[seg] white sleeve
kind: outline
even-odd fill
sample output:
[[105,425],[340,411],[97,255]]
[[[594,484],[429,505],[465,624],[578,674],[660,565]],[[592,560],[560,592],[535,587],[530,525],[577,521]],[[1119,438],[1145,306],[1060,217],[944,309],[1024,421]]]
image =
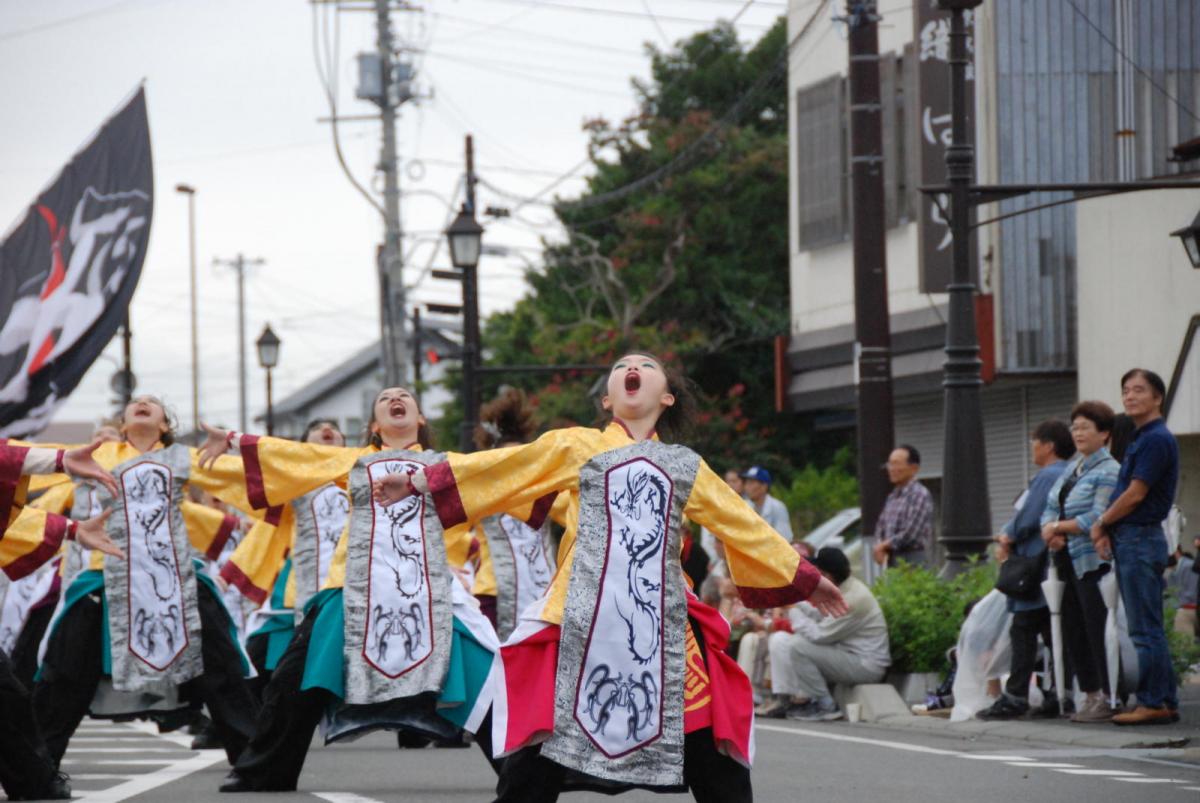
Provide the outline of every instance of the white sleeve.
[[26,455],[21,470],[21,475],[40,475],[57,473],[57,459],[59,450],[55,449],[36,447],[30,447]]

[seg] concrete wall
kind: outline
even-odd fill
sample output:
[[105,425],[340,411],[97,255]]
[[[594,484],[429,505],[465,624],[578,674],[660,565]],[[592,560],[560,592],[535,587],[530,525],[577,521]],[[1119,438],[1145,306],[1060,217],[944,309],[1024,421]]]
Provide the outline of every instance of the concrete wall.
[[1190,223],[1200,208],[1200,190],[1173,190],[1135,193],[1083,201],[1077,204],[1078,282],[1078,376],[1080,397],[1102,399],[1120,409],[1119,378],[1126,369],[1137,366],[1153,369],[1169,382],[1191,317],[1200,313],[1200,270],[1193,269],[1180,242],[1168,233]]

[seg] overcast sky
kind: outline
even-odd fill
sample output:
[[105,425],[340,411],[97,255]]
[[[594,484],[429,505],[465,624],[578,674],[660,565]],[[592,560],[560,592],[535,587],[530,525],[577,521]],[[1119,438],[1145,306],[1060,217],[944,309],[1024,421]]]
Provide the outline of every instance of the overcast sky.
[[[0,0],[0,217],[6,230],[62,166],[144,78],[155,164],[156,195],[149,251],[132,308],[134,367],[140,391],[160,394],[190,422],[186,200],[173,189],[180,182],[196,186],[201,342],[201,415],[214,422],[237,423],[236,283],[230,270],[212,264],[240,253],[266,261],[246,282],[250,408],[259,411],[265,394],[252,343],[268,321],[283,340],[276,398],[307,382],[378,337],[378,298],[373,255],[382,235],[381,219],[345,178],[334,157],[329,127],[316,121],[330,112],[314,59],[314,30],[323,36],[335,67],[340,115],[370,114],[376,107],[354,97],[357,52],[374,49],[374,14],[359,11],[327,12],[322,23],[306,0],[43,0]],[[648,75],[643,43],[665,45],[737,13],[744,0],[428,0],[421,11],[392,14],[397,39],[416,48],[420,87],[433,98],[405,106],[399,128],[404,221],[410,280],[426,265],[448,266],[441,235],[462,169],[462,136],[474,133],[480,176],[509,194],[531,196],[578,166],[586,155],[582,121],[599,116],[615,121],[635,110],[630,78]],[[557,237],[549,209],[527,205],[510,221],[489,223],[484,243],[512,246],[512,256],[486,256],[480,266],[482,314],[509,308],[523,293],[521,256],[537,262],[540,236]],[[55,419],[92,420],[110,411],[108,383],[120,352],[115,339]],[[347,122],[340,127],[346,159],[359,180],[377,189],[378,122]],[[737,22],[744,40],[756,40],[785,8],[779,0],[756,0]],[[427,279],[414,292],[414,301],[457,301],[457,286]],[[585,168],[549,193],[577,194]],[[513,201],[483,187],[479,204],[513,205]]]

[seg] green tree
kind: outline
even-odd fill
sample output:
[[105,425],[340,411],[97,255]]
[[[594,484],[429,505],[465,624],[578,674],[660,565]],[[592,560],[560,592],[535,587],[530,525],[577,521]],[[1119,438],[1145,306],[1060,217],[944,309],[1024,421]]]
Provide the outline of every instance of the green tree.
[[[786,27],[782,19],[759,41],[747,49],[727,23],[695,35],[666,52],[650,46],[651,80],[634,84],[640,103],[636,114],[618,123],[597,119],[586,124],[594,171],[581,198],[557,200],[554,211],[569,233],[566,242],[546,243],[541,267],[528,272],[529,293],[511,310],[486,321],[484,340],[490,364],[607,364],[634,345],[680,363],[700,391],[700,410],[691,444],[720,467],[759,463],[787,479],[796,465],[829,457],[845,440],[837,435],[816,439],[804,418],[775,411],[774,338],[789,331],[787,126],[786,121]],[[564,372],[560,374],[509,375],[484,388],[486,394],[500,381],[524,387],[532,396],[546,425],[595,422],[598,373]]]

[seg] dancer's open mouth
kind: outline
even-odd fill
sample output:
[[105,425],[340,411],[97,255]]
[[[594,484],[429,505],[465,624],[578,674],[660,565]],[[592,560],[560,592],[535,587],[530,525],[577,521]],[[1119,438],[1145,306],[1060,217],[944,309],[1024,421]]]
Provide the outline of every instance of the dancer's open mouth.
[[405,417],[406,407],[402,402],[397,402],[389,405],[389,413],[392,417],[399,418]]
[[625,390],[630,393],[634,393],[640,389],[641,382],[639,373],[630,372],[625,375],[624,385],[625,383]]

